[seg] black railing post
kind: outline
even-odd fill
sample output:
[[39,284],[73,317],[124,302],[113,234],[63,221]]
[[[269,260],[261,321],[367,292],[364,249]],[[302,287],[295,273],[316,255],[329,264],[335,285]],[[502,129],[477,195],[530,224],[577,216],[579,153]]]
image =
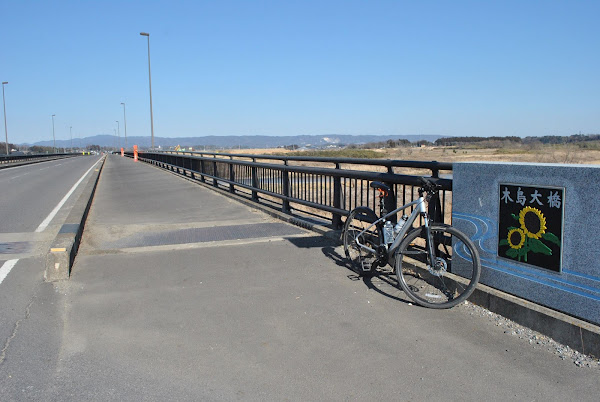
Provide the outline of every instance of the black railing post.
[[[288,170],[284,168],[282,171],[282,190],[283,194],[286,198],[290,196],[290,194],[289,175]],[[288,199],[287,198],[282,200],[282,212],[286,213],[290,213],[290,204]],[[288,162],[286,159],[284,162],[284,166],[288,166]]]
[[[428,214],[431,221],[439,223],[443,223],[443,220],[441,204],[439,195],[438,191],[438,196],[430,200],[428,207]],[[439,178],[439,169],[433,167],[431,178]]]
[[204,160],[200,160],[200,181],[203,183],[205,183],[205,162]]
[[213,185],[214,187],[218,187],[218,183],[217,178],[218,174],[217,173],[217,168],[216,155],[214,155],[214,159],[216,159],[212,162],[213,164]]
[[[233,163],[230,163],[229,166],[229,177],[230,183],[229,188],[231,193],[235,193],[235,187],[234,183],[235,179],[234,167]],[[233,156],[232,157],[231,155],[230,160],[233,160]]]
[[[252,180],[252,189],[253,187],[252,194],[252,200],[258,202],[259,200],[258,193],[255,189],[259,188],[258,187],[258,183],[257,170],[256,166],[252,166],[251,170]],[[252,158],[254,164],[255,162],[256,164],[256,158]]]
[[[333,207],[336,208],[341,209],[342,205],[342,194],[341,181],[341,177],[336,175],[333,179]],[[334,229],[341,228],[342,224],[341,215],[333,213],[332,221],[332,225]],[[340,163],[335,163],[335,169],[340,169]]]
[[[191,167],[192,159],[184,156],[183,162],[184,170],[184,175],[187,176],[187,173],[191,171]],[[185,156],[185,153],[184,154]]]
[[[394,189],[394,184],[389,182],[384,182],[390,189],[390,191],[384,199],[384,205],[386,210],[390,212],[397,208],[397,200],[396,195]],[[388,218],[392,223],[397,223],[397,218],[396,213]],[[393,169],[390,165],[388,169],[388,174],[394,174]]]

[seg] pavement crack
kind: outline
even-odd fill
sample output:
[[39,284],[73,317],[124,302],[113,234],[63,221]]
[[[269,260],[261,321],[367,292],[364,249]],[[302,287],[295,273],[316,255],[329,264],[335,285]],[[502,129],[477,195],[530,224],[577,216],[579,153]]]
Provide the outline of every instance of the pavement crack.
[[6,353],[12,341],[18,333],[20,325],[23,320],[29,319],[30,315],[30,310],[37,296],[34,294],[28,304],[25,310],[25,314],[23,318],[19,319],[15,324],[12,332],[5,342],[3,347],[0,351],[0,365],[2,365],[6,358]]

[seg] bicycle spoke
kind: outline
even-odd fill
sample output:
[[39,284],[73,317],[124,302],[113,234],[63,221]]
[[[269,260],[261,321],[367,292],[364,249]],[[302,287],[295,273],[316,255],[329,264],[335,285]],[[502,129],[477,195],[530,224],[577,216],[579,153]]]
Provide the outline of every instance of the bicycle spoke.
[[[425,250],[424,230],[412,233],[410,240],[410,245],[397,252],[396,259],[396,273],[398,277],[398,282],[410,298],[423,306],[437,308],[449,308],[466,299],[472,292],[479,278],[480,266],[476,250],[465,235],[453,228],[443,225],[437,226],[433,225],[431,229],[431,239],[445,239],[437,243],[434,252],[435,257],[434,261],[430,261],[430,256]],[[461,272],[462,278],[452,272],[455,254],[453,246],[458,247],[464,247],[468,249],[467,255],[477,255],[475,260],[461,262]]]
[[345,252],[350,264],[350,268],[358,274],[364,276],[370,276],[374,274],[378,257],[376,251],[383,236],[380,225],[371,225],[378,219],[374,212],[365,207],[359,207],[351,212],[346,221],[343,234],[344,248]]

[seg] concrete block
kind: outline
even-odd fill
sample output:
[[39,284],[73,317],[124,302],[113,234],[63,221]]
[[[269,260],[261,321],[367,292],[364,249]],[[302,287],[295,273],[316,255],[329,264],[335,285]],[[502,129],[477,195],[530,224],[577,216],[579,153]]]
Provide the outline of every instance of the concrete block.
[[46,256],[46,268],[44,274],[44,280],[49,282],[67,279],[69,278],[71,264],[72,262],[72,253],[75,242],[74,236],[59,236],[55,240]]
[[[528,300],[598,325],[600,321],[600,265],[599,261],[600,223],[600,166],[588,165],[532,164],[480,162],[454,163],[453,178],[453,225],[468,234],[478,247],[482,262],[482,274],[481,283]],[[534,187],[539,186],[564,188],[562,235],[562,269],[557,272],[498,255],[499,230],[500,186],[503,183]]]

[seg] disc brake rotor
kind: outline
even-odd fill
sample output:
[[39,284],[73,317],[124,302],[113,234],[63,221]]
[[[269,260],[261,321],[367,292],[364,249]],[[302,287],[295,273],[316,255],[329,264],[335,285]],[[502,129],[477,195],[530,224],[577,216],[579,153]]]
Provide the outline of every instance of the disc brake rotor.
[[447,263],[443,258],[437,257],[436,258],[433,266],[428,266],[428,271],[433,275],[439,277],[443,276],[447,271]]

